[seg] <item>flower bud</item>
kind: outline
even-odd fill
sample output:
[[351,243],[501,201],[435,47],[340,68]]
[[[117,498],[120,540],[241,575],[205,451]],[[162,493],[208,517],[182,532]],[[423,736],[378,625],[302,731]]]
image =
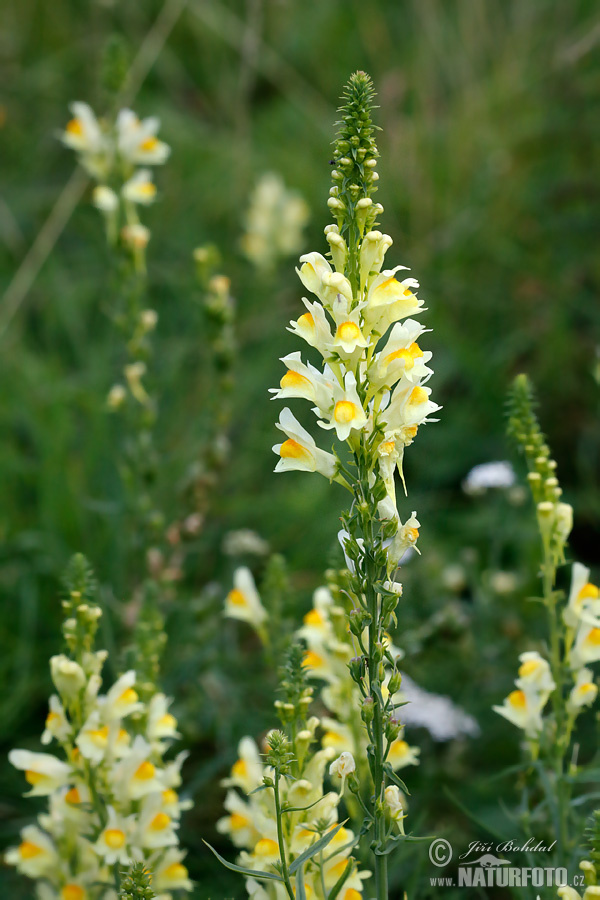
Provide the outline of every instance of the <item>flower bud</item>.
[[115,384],[109,391],[106,402],[110,410],[117,410],[124,404],[126,397],[126,390],[122,384]]
[[112,213],[117,209],[119,202],[117,194],[112,190],[104,185],[99,185],[92,191],[92,202],[95,207],[105,213]]
[[571,505],[567,503],[558,503],[556,506],[556,526],[559,537],[564,543],[569,536],[573,526],[573,509]]
[[388,688],[391,695],[395,694],[399,690],[401,685],[402,679],[401,673],[397,671],[394,671],[389,679]]
[[358,683],[364,676],[365,672],[365,661],[363,657],[356,657],[351,659],[349,663],[349,669],[352,677],[354,681]]
[[70,699],[77,695],[84,686],[86,682],[84,671],[78,663],[61,654],[51,657],[50,662],[52,680],[61,696]]
[[397,739],[401,729],[401,724],[399,720],[395,716],[391,716],[388,720],[385,726],[385,732],[387,740],[391,742]]
[[374,699],[370,696],[364,697],[361,707],[361,717],[365,723],[365,724],[369,724],[373,719],[374,715]]

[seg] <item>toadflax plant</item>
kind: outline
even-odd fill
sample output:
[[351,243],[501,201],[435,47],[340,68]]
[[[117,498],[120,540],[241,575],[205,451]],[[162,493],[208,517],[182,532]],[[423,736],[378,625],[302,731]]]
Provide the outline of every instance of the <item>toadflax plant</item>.
[[[598,693],[595,672],[588,667],[600,661],[600,588],[590,580],[590,570],[577,561],[571,565],[571,583],[568,596],[556,588],[558,571],[565,563],[565,553],[573,522],[573,508],[561,500],[562,492],[556,472],[557,466],[536,418],[534,395],[527,376],[520,375],[514,380],[509,397],[509,434],[525,457],[528,471],[527,477],[535,507],[539,535],[541,600],[546,613],[546,639],[540,651],[533,649],[521,653],[515,688],[495,710],[524,733],[526,750],[523,780],[525,786],[521,821],[526,835],[538,834],[544,826],[553,842],[555,865],[565,867],[577,859],[584,823],[581,812],[585,805],[597,799],[597,793],[586,795],[577,790],[578,783],[596,780],[586,765],[593,750],[576,732],[580,716],[595,703]],[[570,899],[579,895],[566,887],[562,896]]]
[[[112,684],[107,686],[101,675],[108,653],[93,647],[101,611],[94,601],[96,584],[83,556],[75,555],[67,571],[63,629],[66,651],[51,658],[50,669],[56,693],[51,695],[42,743],[50,752],[13,749],[9,754],[9,762],[22,773],[30,788],[27,796],[46,798],[49,807],[38,816],[38,823],[23,827],[20,844],[8,850],[5,860],[35,882],[35,896],[42,900],[116,900],[123,887],[125,897],[172,899],[172,892],[191,892],[192,888],[177,835],[182,811],[192,806],[176,792],[181,782],[180,768],[187,754],[165,759],[170,744],[178,737],[176,719],[169,711],[169,699],[157,691],[143,701],[134,669],[124,673]],[[153,893],[141,893],[140,871],[123,880],[123,870],[138,862],[152,874]]]
[[383,269],[385,255],[393,240],[375,228],[383,207],[372,200],[378,178],[376,167],[378,155],[371,116],[374,94],[370,77],[357,71],[346,85],[334,153],[333,185],[328,203],[336,222],[325,229],[332,264],[317,251],[303,255],[298,275],[315,300],[302,299],[306,310],[289,329],[321,354],[322,368],[303,362],[299,351],[282,359],[287,370],[273,396],[278,399],[301,398],[312,403],[318,426],[338,439],[331,452],[322,449],[287,407],[281,411],[278,427],[286,439],[273,448],[280,458],[275,470],[318,472],[346,487],[354,496],[349,511],[344,514],[340,539],[350,571],[349,594],[353,605],[347,621],[354,640],[355,656],[348,666],[362,698],[359,713],[367,733],[367,759],[371,785],[365,823],[371,834],[377,899],[388,897],[387,860],[394,843],[405,839],[390,822],[390,812],[397,820],[400,791],[404,786],[391,765],[388,752],[402,729],[394,697],[401,680],[386,632],[393,621],[402,589],[393,576],[404,553],[417,544],[419,524],[414,511],[402,520],[396,505],[395,472],[404,480],[402,470],[404,450],[415,440],[418,429],[439,407],[430,400],[431,389],[424,386],[433,372],[427,365],[432,355],[417,343],[426,329],[411,317],[422,312],[423,302],[415,295],[419,284],[412,276],[401,280],[395,274],[405,266]]

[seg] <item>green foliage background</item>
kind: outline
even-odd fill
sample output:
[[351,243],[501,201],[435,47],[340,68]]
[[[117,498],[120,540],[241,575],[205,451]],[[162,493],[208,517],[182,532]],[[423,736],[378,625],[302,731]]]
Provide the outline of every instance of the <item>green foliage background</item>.
[[[324,248],[330,143],[338,95],[351,70],[366,68],[378,88],[383,226],[395,239],[387,258],[410,266],[421,282],[435,364],[434,395],[443,406],[440,423],[426,427],[407,455],[408,510],[417,508],[422,525],[421,556],[408,565],[397,641],[407,650],[406,671],[431,690],[448,694],[479,719],[483,736],[465,744],[437,745],[420,732],[423,766],[410,773],[414,830],[451,836],[457,845],[489,838],[482,824],[507,827],[498,801],[516,802],[513,779],[489,780],[516,759],[518,735],[489,710],[511,687],[518,652],[537,645],[539,612],[523,599],[536,591],[535,537],[528,505],[464,496],[460,483],[473,464],[507,457],[502,403],[510,376],[528,370],[541,396],[541,419],[557,459],[565,496],[576,508],[572,555],[591,566],[598,563],[600,428],[598,417],[600,256],[597,252],[600,70],[597,4],[589,0],[458,0],[246,0],[189,0],[133,105],[141,115],[158,114],[173,156],[157,174],[160,199],[150,210],[150,303],[160,312],[154,380],[161,397],[159,436],[163,509],[175,517],[186,463],[208,434],[206,409],[213,383],[204,322],[199,314],[191,255],[195,245],[218,244],[237,301],[238,333],[231,459],[214,498],[211,519],[189,560],[178,603],[170,613],[164,685],[175,696],[190,756],[186,773],[197,804],[182,830],[198,897],[243,896],[242,884],[208,860],[201,838],[232,851],[213,831],[223,794],[218,785],[243,733],[261,734],[270,724],[274,678],[247,630],[220,622],[220,603],[233,567],[220,550],[223,535],[232,528],[253,527],[287,558],[293,588],[286,612],[298,622],[326,566],[334,561],[342,491],[313,476],[272,476],[275,410],[266,392],[282,375],[278,358],[297,348],[284,326],[299,314],[301,290],[290,259],[269,277],[259,276],[240,255],[239,238],[250,189],[262,171],[276,170],[305,197],[313,212],[304,250]],[[105,311],[111,299],[103,229],[87,193],[67,224],[43,269],[6,329],[6,307],[0,308],[0,516],[1,838],[9,845],[35,805],[21,799],[22,783],[5,761],[10,746],[37,747],[50,687],[46,660],[59,646],[58,577],[72,552],[84,550],[97,572],[106,609],[103,642],[117,652],[129,638],[120,620],[126,583],[125,528],[115,457],[118,435],[103,402],[120,369],[119,349]],[[74,98],[106,109],[101,66],[108,41],[119,35],[131,59],[162,8],[157,2],[7,0],[0,11],[0,287],[6,288],[73,170],[73,156],[56,140]],[[425,896],[430,866],[421,847],[399,866],[396,881]],[[29,897],[30,884],[0,868],[1,896]],[[493,571],[517,571],[519,588],[503,596],[493,591]],[[444,573],[450,563],[463,567],[465,586],[450,591]]]

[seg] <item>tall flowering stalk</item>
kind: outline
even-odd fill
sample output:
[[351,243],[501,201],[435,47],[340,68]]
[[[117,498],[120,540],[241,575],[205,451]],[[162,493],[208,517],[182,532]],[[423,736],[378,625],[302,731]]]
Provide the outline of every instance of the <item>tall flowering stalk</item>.
[[162,900],[170,900],[173,891],[192,889],[177,836],[181,812],[192,804],[179,798],[180,772],[185,753],[168,762],[165,757],[171,743],[177,736],[177,721],[169,711],[169,700],[159,691],[142,701],[135,671],[126,671],[103,693],[101,672],[108,653],[95,649],[95,636],[101,611],[95,602],[95,584],[84,557],[76,556],[67,571],[63,631],[67,651],[50,658],[50,669],[56,692],[49,699],[49,710],[41,740],[52,752],[38,752],[22,749],[11,750],[9,758],[31,787],[28,796],[47,797],[49,806],[38,818],[38,824],[24,827],[20,844],[7,852],[6,861],[37,884],[37,896],[46,900],[115,900],[122,886],[122,869],[138,862],[153,873],[153,886]]
[[165,522],[156,497],[158,461],[154,437],[157,401],[148,386],[147,380],[153,353],[153,334],[158,322],[158,311],[145,304],[148,287],[146,253],[151,231],[142,222],[141,212],[155,202],[157,195],[151,168],[165,163],[170,154],[170,147],[157,137],[160,124],[156,117],[141,119],[131,109],[122,109],[114,116],[99,119],[88,104],[74,101],[71,105],[72,116],[61,135],[62,142],[75,152],[79,162],[96,183],[92,193],[92,201],[103,217],[109,250],[110,278],[108,312],[120,339],[121,373],[106,396],[108,409],[120,415],[122,422],[122,445],[118,461],[124,492],[130,548],[129,571],[134,570],[133,584],[140,582],[149,548],[160,544]]
[[[280,458],[275,471],[316,471],[344,485],[353,495],[352,507],[343,517],[344,529],[339,536],[351,571],[350,590],[353,607],[347,619],[356,652],[349,669],[362,697],[360,714],[368,736],[367,757],[372,789],[366,812],[372,838],[377,898],[387,898],[387,858],[392,842],[403,838],[389,827],[389,808],[398,802],[398,790],[403,787],[387,756],[401,728],[394,697],[401,680],[386,632],[393,621],[402,588],[392,579],[404,552],[417,544],[419,524],[414,511],[402,521],[396,506],[395,471],[403,478],[402,465],[405,448],[413,442],[419,428],[439,407],[430,400],[431,389],[424,386],[433,372],[427,365],[432,356],[417,343],[426,329],[410,316],[421,313],[424,302],[415,295],[419,283],[411,276],[398,281],[395,274],[406,266],[383,269],[385,255],[393,240],[375,228],[383,207],[371,199],[377,188],[377,152],[371,115],[374,95],[371,79],[361,71],[351,76],[344,94],[338,134],[333,153],[333,183],[328,204],[336,222],[324,229],[333,265],[317,251],[301,257],[299,278],[317,300],[302,299],[307,311],[291,324],[291,331],[320,353],[323,369],[302,361],[300,351],[283,358],[287,370],[273,396],[280,399],[301,398],[311,401],[321,429],[334,432],[339,442],[330,453],[320,448],[287,407],[281,413],[278,426],[286,440],[273,448]],[[386,662],[392,668],[386,685]]]
[[509,433],[525,456],[528,469],[527,477],[535,505],[540,541],[542,600],[546,610],[547,639],[542,653],[532,649],[522,653],[515,688],[496,711],[522,730],[527,740],[530,774],[538,779],[546,803],[541,808],[526,811],[525,828],[531,828],[531,818],[539,817],[544,808],[554,811],[552,826],[556,840],[557,865],[567,865],[580,837],[583,823],[579,821],[572,800],[574,778],[578,769],[577,757],[579,748],[573,742],[574,731],[579,715],[596,701],[598,690],[593,671],[588,666],[600,660],[600,589],[590,581],[590,570],[576,561],[572,566],[571,586],[568,597],[557,589],[557,572],[565,562],[565,551],[573,520],[573,507],[561,500],[562,492],[556,473],[556,464],[537,421],[532,389],[526,376],[520,375],[514,380],[509,399]]

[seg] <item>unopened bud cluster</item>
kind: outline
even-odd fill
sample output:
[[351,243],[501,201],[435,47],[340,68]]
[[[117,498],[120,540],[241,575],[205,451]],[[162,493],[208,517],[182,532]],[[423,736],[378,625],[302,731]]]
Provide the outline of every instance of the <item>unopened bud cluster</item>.
[[528,468],[527,480],[536,506],[538,521],[542,535],[546,537],[552,548],[552,552],[557,562],[564,560],[564,549],[573,525],[573,510],[570,504],[561,501],[562,492],[556,472],[557,465],[551,454],[550,449],[540,428],[535,412],[535,401],[530,383],[526,375],[520,375],[515,378],[508,399],[508,434],[515,440],[526,459]]

